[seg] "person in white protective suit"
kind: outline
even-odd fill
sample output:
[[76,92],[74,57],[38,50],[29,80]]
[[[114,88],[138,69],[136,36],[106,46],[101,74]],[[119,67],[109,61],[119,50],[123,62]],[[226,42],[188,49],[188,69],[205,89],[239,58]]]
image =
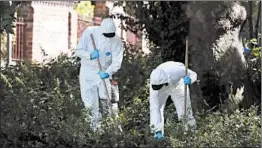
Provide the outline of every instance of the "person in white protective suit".
[[[95,26],[87,27],[81,36],[75,52],[77,56],[81,58],[81,64],[79,77],[80,83],[81,97],[83,101],[86,108],[91,108],[91,126],[95,132],[100,125],[101,114],[99,108],[99,100],[108,100],[107,93],[103,83],[103,79],[105,79],[106,85],[111,97],[111,88],[110,79],[112,79],[112,75],[116,73],[121,67],[122,62],[123,58],[123,45],[122,41],[120,37],[116,35],[116,27],[112,18],[106,18],[102,20],[102,21],[100,26]],[[90,35],[92,33],[94,40],[97,49],[94,49]],[[118,110],[117,103],[113,104],[112,110]],[[101,64],[102,69],[100,72],[98,63],[97,59],[98,57]]]
[[[179,121],[184,117],[184,101],[185,97],[184,94],[185,84],[189,85],[193,83],[197,80],[197,74],[188,68],[188,76],[185,76],[185,66],[183,63],[171,61],[169,61],[159,65],[158,67],[151,72],[150,79],[150,124],[152,131],[155,135],[153,136],[158,140],[162,140],[164,137],[164,110],[165,106],[168,96],[171,96],[172,101],[173,101],[176,108]],[[187,117],[188,119],[187,124],[192,127],[196,127],[196,122],[192,111],[189,91],[188,89],[186,108],[187,106]]]

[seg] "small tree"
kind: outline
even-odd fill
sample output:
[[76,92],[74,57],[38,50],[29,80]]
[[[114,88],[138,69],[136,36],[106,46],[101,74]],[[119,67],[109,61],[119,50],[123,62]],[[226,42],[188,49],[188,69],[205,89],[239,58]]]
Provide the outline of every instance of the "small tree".
[[[246,73],[246,61],[243,54],[243,46],[239,37],[240,29],[247,17],[246,9],[238,2],[153,2],[155,1],[143,2],[120,2],[116,5],[123,5],[126,13],[132,17],[125,17],[126,28],[130,29],[134,32],[145,29],[148,34],[149,40],[159,47],[161,52],[162,60],[167,61],[172,60],[184,62],[185,44],[185,37],[189,35],[189,67],[198,73],[200,81],[200,86],[192,85],[192,95],[195,95],[193,101],[200,101],[201,104],[205,99],[209,104],[211,108],[222,103],[230,109],[234,107],[228,105],[237,105],[236,108],[241,102],[243,107],[249,107],[256,100]],[[200,109],[205,108],[201,105]]]
[[94,10],[95,6],[93,5],[92,5],[91,1],[81,1],[79,2],[74,5],[74,9],[76,10],[78,14],[87,18],[93,18],[94,14]]
[[[19,4],[21,4],[21,1],[12,1],[10,4],[10,1],[0,1],[0,38],[2,42],[2,40],[3,32],[14,34],[13,27],[15,27],[14,24],[13,24],[16,19],[15,16],[16,9]],[[1,64],[3,52],[1,51],[0,52],[0,66],[1,68]],[[2,51],[2,46],[5,46],[0,43],[0,51],[1,49]]]

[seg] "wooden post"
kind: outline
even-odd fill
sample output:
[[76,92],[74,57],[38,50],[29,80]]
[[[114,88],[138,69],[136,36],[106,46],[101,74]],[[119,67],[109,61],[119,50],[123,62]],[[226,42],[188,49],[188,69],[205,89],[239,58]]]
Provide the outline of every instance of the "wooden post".
[[[112,116],[113,113],[112,109],[111,96],[110,98],[111,93],[110,95],[105,81],[104,79],[102,80],[105,88],[108,100],[108,103],[109,109],[111,113]],[[93,35],[91,33],[90,35],[94,49],[96,49],[96,45],[94,41]],[[102,71],[102,67],[100,62],[98,57],[97,60],[99,66],[99,70]]]
[[[2,33],[5,31],[1,32],[0,33],[0,70],[1,72],[2,64],[1,65],[2,58],[2,52],[1,48],[2,44],[1,45],[2,41]],[[0,26],[2,26],[2,18],[0,16]]]
[[[187,87],[188,87],[185,83],[184,88],[185,86],[184,92],[185,96],[184,105],[184,127],[186,125],[187,115],[187,108],[186,110],[187,106],[186,108],[187,98]],[[186,45],[185,60],[185,76],[189,75],[188,74],[188,37],[186,37]]]

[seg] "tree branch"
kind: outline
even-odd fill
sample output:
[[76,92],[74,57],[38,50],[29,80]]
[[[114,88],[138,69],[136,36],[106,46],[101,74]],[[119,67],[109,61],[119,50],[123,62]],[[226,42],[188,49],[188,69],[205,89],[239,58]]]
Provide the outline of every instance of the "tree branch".
[[252,39],[253,37],[253,24],[252,20],[253,10],[253,1],[248,1],[248,5],[249,11],[248,15],[249,29],[249,38]]
[[258,5],[258,11],[256,23],[255,28],[255,36],[257,40],[258,37],[258,30],[260,21],[261,13],[261,0]]

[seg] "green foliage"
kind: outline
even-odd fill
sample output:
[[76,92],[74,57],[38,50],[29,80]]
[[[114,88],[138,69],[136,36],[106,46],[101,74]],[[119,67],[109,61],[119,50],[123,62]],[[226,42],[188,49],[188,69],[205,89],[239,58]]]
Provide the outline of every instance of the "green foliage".
[[150,1],[146,2],[140,1],[129,1],[124,2],[119,2],[115,5],[124,5],[124,11],[131,17],[124,17],[125,22],[126,26],[125,28],[130,30],[134,32],[141,30],[146,29],[147,35],[149,40],[155,44],[155,45],[160,47],[161,55],[164,61],[173,60],[177,61],[184,62],[185,46],[185,38],[188,34],[189,26],[189,20],[186,15],[185,10],[185,5],[189,2],[173,1]]
[[77,3],[74,5],[74,9],[78,12],[79,15],[84,16],[88,18],[93,18],[94,14],[94,10],[95,6],[91,4],[91,1],[80,1],[80,3]]
[[1,120],[0,147],[86,147],[90,148],[97,147],[199,147],[260,147],[261,141],[261,125],[258,116],[256,115],[257,109],[255,108],[245,111],[237,111],[233,114],[219,113],[196,113],[197,126],[198,128],[196,132],[183,132],[181,124],[176,119],[174,106],[169,106],[166,110],[166,118],[165,131],[166,140],[162,142],[155,141],[149,129],[149,95],[147,78],[154,67],[160,62],[155,53],[150,56],[141,56],[134,46],[126,45],[125,60],[121,70],[123,74],[119,77],[121,92],[121,107],[120,118],[124,133],[118,133],[114,131],[113,125],[109,125],[104,121],[102,126],[103,132],[92,133],[89,127],[88,110],[84,109],[80,96],[78,72],[79,61],[74,57],[69,58],[62,55],[46,64],[47,65],[30,64],[26,63],[6,68],[2,71],[0,80],[1,88],[0,96],[1,100]]
[[1,37],[0,35],[1,41],[0,42],[1,42],[0,46],[1,45],[0,49],[1,47],[0,52],[2,59],[6,59],[7,57],[7,50],[6,46],[7,42],[7,35],[4,33],[2,33]]
[[[213,6],[217,9],[213,12],[211,6],[211,3],[207,5],[211,9],[201,11],[201,12],[210,11],[202,14],[205,16],[191,15],[193,11],[200,12],[201,2],[188,2],[146,1],[148,2],[143,1],[131,2],[118,2],[115,4],[123,6],[124,10],[129,16],[122,17],[125,21],[125,29],[129,29],[135,33],[144,29],[146,30],[150,42],[152,42],[159,47],[158,51],[161,53],[162,61],[163,62],[171,60],[182,62],[184,63],[185,53],[185,38],[191,31],[192,33],[192,41],[189,47],[189,55],[195,63],[204,59],[210,59],[210,62],[213,62],[213,56],[217,53],[210,51],[210,45],[217,45],[218,40],[222,30],[218,29],[215,34],[210,34],[210,40],[201,39],[195,36],[202,35],[201,28],[207,31],[209,27],[213,28],[214,23],[218,21],[217,23],[223,26],[227,24],[219,22],[218,18],[227,20],[228,18],[235,28],[244,20],[237,17],[242,15],[235,15],[230,16],[229,12],[233,10],[232,3],[223,2]],[[204,65],[194,67],[195,71],[199,73],[198,77],[201,83],[197,86],[193,86],[192,90],[196,96],[195,97],[203,96],[206,98],[196,101],[196,105],[202,105],[204,99],[207,104],[204,105],[209,105],[208,108],[219,107],[222,101],[228,98],[230,90],[228,87],[227,81],[222,81],[228,78],[233,78],[229,81],[233,82],[234,89],[242,82],[234,81],[235,75],[222,78],[216,76],[222,72],[224,68],[222,67],[216,69],[215,70],[211,63],[209,69]],[[249,82],[245,81],[245,98],[248,93],[253,98],[247,102],[246,107],[255,102],[252,101],[259,101],[260,91],[259,83],[255,83],[252,89],[248,87]],[[252,80],[260,81],[260,75],[259,71],[252,73],[253,69],[250,73],[251,78],[257,78]],[[189,19],[186,14],[191,16],[191,26],[193,22],[197,23],[195,27],[196,30],[189,31]],[[193,56],[194,49],[201,49],[207,52],[202,52],[199,56],[196,52]],[[253,48],[253,55],[258,55],[259,48]],[[249,90],[256,90],[256,98]],[[214,22],[210,24],[211,21],[213,17]],[[189,58],[189,65],[191,64],[191,60]],[[208,37],[207,34],[202,37]],[[239,19],[229,19],[231,18],[237,18]],[[234,95],[237,92],[233,91]],[[222,42],[220,46],[224,45]],[[246,76],[243,77],[244,81]],[[249,65],[255,65],[253,63]],[[260,69],[261,68],[257,67],[255,68]],[[228,103],[224,104],[228,106]],[[244,99],[244,101],[249,99]]]
[[229,147],[233,148],[238,147],[261,147],[261,126],[260,117],[255,114],[257,114],[255,108],[250,109],[245,111],[235,111],[233,114],[221,113],[218,112],[210,114],[197,114],[196,117],[198,128],[195,132],[189,132],[187,133],[180,131],[183,130],[181,124],[167,128],[174,130],[169,134],[173,146],[178,147],[192,147],[196,148],[203,147],[208,147],[212,148],[216,147],[225,148]]
[[256,41],[258,40],[254,38],[246,41],[245,42],[245,46],[251,49],[251,54],[247,55],[246,54],[247,65],[248,67],[247,72],[249,79],[250,80],[251,80],[252,89],[255,94],[255,95],[258,100],[260,102],[256,104],[261,104],[261,68],[261,45]]
[[9,3],[9,1],[0,1],[0,33],[4,32],[5,31],[6,33],[10,33],[14,34],[13,30],[14,24],[13,24],[15,20],[16,19],[14,15],[15,15],[15,13],[17,6],[22,2],[20,1],[12,1],[12,4]]
[[62,57],[55,62],[50,63],[52,66],[41,67],[34,65],[25,64],[9,68],[1,72],[1,84],[5,85],[1,90],[1,101],[4,106],[0,112],[6,116],[1,117],[1,122],[7,122],[5,123],[1,123],[1,138],[7,138],[2,142],[1,146],[9,146],[9,144],[16,146],[55,146],[60,140],[65,141],[70,143],[71,139],[77,132],[81,132],[81,129],[86,127],[80,127],[83,123],[84,118],[82,110],[83,110],[81,102],[79,102],[78,86],[73,85],[78,83],[76,74],[74,74],[77,69],[72,66],[74,65]]
[[120,99],[123,99],[120,104],[123,105],[127,105],[133,101],[134,100],[132,100],[134,96],[138,95],[139,89],[145,84],[147,79],[149,78],[150,74],[153,69],[154,68],[162,62],[160,57],[155,54],[154,52],[148,55],[146,55],[143,53],[141,48],[139,49],[135,46],[128,44],[123,44],[125,45],[124,49],[129,49],[124,51],[124,57],[121,69],[117,72],[115,76],[119,79],[121,87],[120,88],[120,93],[129,93],[127,94],[120,94]]
[[256,38],[252,38],[252,39],[245,41],[245,43],[247,46],[247,47],[251,49],[253,57],[260,58],[261,58],[261,46],[258,46],[258,42]]

